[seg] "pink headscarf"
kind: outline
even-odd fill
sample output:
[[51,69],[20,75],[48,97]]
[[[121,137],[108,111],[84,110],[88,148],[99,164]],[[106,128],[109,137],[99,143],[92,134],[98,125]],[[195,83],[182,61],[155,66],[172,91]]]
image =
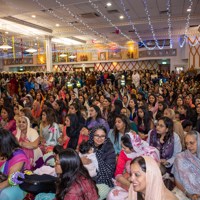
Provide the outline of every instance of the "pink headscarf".
[[128,132],[130,133],[126,133],[130,136],[132,145],[134,150],[134,152],[130,153],[125,153],[128,158],[133,159],[140,156],[148,156],[152,157],[156,162],[160,161],[159,151],[154,147],[150,146],[149,145],[146,141],[142,140],[139,135],[135,134],[136,133]]

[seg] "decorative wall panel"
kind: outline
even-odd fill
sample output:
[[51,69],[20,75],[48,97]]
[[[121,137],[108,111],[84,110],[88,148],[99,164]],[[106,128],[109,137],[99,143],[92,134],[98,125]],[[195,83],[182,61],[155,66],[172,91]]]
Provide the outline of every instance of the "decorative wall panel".
[[196,37],[194,38],[188,38],[189,46],[189,64],[190,68],[200,68],[200,37]]
[[146,60],[142,61],[137,61],[133,62],[133,61],[120,62],[102,63],[96,63],[95,66],[95,70],[98,71],[111,71],[118,70],[116,71],[129,70],[142,70],[147,69],[151,70],[158,69],[159,65],[157,60]]

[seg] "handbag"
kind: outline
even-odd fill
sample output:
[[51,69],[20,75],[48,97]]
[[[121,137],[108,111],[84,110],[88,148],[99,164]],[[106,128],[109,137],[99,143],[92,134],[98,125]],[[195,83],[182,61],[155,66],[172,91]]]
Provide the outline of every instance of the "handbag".
[[25,179],[17,178],[23,181],[19,186],[21,189],[29,193],[36,194],[43,192],[44,193],[50,193],[48,192],[55,193],[56,191],[56,182],[58,178],[50,175],[45,174],[41,175],[34,174],[30,175],[25,174]]

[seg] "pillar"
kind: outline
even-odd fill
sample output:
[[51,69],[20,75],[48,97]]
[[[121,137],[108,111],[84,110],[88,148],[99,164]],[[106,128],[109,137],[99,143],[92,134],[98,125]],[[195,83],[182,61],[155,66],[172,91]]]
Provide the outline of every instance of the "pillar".
[[52,72],[52,45],[51,41],[52,37],[50,36],[45,36],[46,46],[46,70],[50,72]]

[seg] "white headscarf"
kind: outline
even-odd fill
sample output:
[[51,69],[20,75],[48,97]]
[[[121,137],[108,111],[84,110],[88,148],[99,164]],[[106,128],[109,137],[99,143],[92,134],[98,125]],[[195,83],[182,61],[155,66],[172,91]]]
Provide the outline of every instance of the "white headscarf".
[[[145,158],[146,168],[146,185],[145,200],[163,200],[163,192],[165,187],[163,182],[161,172],[159,168],[158,164],[155,160],[148,156],[143,156],[144,160]],[[137,200],[137,191],[136,193],[133,189],[133,185],[131,184],[129,189],[129,193],[128,200]]]

